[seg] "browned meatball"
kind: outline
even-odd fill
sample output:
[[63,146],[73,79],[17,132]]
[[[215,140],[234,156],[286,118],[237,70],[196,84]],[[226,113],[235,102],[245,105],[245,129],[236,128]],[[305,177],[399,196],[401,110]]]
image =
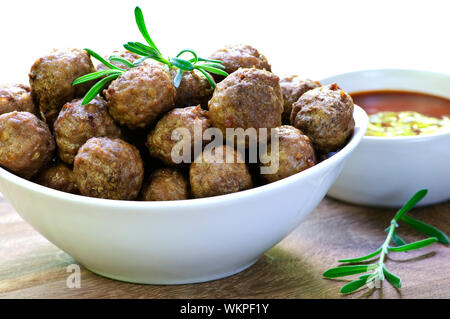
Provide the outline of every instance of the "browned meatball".
[[273,139],[267,148],[267,153],[262,156],[261,161],[261,167],[267,169],[272,166],[275,171],[265,173],[261,172],[261,178],[264,182],[269,183],[282,179],[302,171],[315,165],[316,161],[315,153],[310,139],[299,130],[289,125],[285,125],[274,129],[278,138],[278,151],[276,151],[276,147],[272,147],[274,142]]
[[106,103],[101,97],[97,97],[83,107],[81,104],[81,99],[77,99],[65,104],[58,116],[54,124],[54,132],[58,149],[59,158],[66,163],[72,164],[75,156],[80,148],[86,141],[92,137],[100,137],[104,136],[113,138],[120,137],[120,130],[107,112]]
[[115,121],[132,129],[145,127],[153,123],[159,116],[173,108],[176,94],[176,91],[169,74],[165,69],[157,65],[144,64],[129,70],[113,81],[105,92],[105,96],[109,103],[108,105],[109,111]]
[[320,82],[307,79],[305,80],[295,75],[290,76],[285,76],[280,79],[280,84],[283,96],[284,104],[284,109],[282,117],[283,124],[290,124],[290,117],[292,110],[292,105],[299,99],[301,95],[310,90],[321,86]]
[[353,117],[353,113],[354,105],[351,96],[339,88],[338,84],[332,84],[327,86],[317,88],[304,93],[294,105],[291,116],[291,121],[292,125],[304,132],[312,141],[317,151],[325,154],[337,150],[343,146],[353,130],[355,125]]
[[[147,146],[151,156],[158,158],[168,165],[180,164],[173,160],[172,155],[172,150],[177,143],[184,137],[179,134],[179,138],[172,139],[172,135],[175,130],[181,128],[185,128],[189,131],[191,139],[188,141],[191,154],[187,160],[188,163],[191,163],[194,156],[194,126],[196,123],[201,130],[201,139],[203,135],[203,131],[211,126],[210,120],[207,117],[207,112],[199,107],[201,106],[191,106],[193,107],[180,108],[176,108],[167,113],[159,120],[154,128],[148,135],[147,140]],[[183,156],[181,148],[180,152],[176,155]]]
[[273,128],[281,125],[281,117],[283,110],[283,100],[278,77],[268,71],[256,69],[240,69],[230,75],[223,81],[218,84],[212,98],[209,102],[209,116],[214,126],[220,129],[225,137],[226,128],[242,128],[245,130],[249,128]]
[[21,84],[15,84],[17,85],[0,86],[0,114],[8,113],[15,111],[23,111],[32,113],[36,113],[36,109],[31,95],[29,87]]
[[189,184],[187,179],[179,170],[168,168],[163,168],[157,170],[151,174],[149,181],[142,191],[141,196],[144,201],[159,201],[182,200],[189,198]]
[[49,130],[48,126],[34,115],[28,112],[20,112],[14,111],[0,115],[0,165],[6,168],[12,172],[22,177],[29,179],[51,160],[55,146],[55,142],[53,137]]
[[139,194],[143,179],[144,171],[143,164],[138,150],[132,145],[127,143],[120,139],[113,139],[106,137],[93,137],[86,142],[79,150],[74,162],[74,172],[78,187],[82,195],[101,198],[125,200],[131,200],[136,198]]
[[[266,70],[271,72],[271,67],[267,60],[265,56],[259,53],[258,50],[249,45],[239,44],[237,45],[228,45],[223,48],[216,51],[210,56],[210,59],[222,61],[226,69],[224,70],[229,74],[234,72],[240,68],[254,68]],[[214,78],[219,82],[224,78],[221,76],[214,75]]]
[[[175,103],[177,107],[182,107],[196,105],[200,104],[202,107],[206,108],[214,90],[213,89],[204,75],[200,71],[195,70],[188,72],[184,72],[182,79],[178,88],[176,88],[176,98]],[[179,69],[171,68],[170,73],[172,80],[176,77],[177,71]]]
[[54,50],[49,54],[37,60],[32,67],[29,75],[31,90],[35,101],[50,125],[54,122],[60,110],[65,103],[77,98],[82,97],[93,84],[89,82],[74,86],[72,84],[74,80],[81,76],[96,71],[88,53],[82,50],[76,49],[69,50]]
[[62,163],[60,163],[53,166],[51,166],[41,171],[36,177],[35,182],[41,185],[54,189],[69,193],[78,194],[78,189],[73,171],[66,165]]
[[251,188],[252,186],[252,178],[242,156],[232,148],[226,145],[214,148],[210,153],[205,151],[191,164],[190,171],[190,185],[193,196],[197,198],[213,196],[232,193]]

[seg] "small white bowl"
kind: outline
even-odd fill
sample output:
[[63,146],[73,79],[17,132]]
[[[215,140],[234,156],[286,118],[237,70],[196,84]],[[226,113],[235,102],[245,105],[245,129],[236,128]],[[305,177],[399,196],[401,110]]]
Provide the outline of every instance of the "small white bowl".
[[280,241],[307,217],[324,197],[344,166],[346,160],[362,139],[367,128],[368,118],[363,110],[356,106],[354,113],[356,128],[351,140],[342,150],[330,158],[302,172],[271,184],[232,194],[208,198],[166,202],[117,201],[85,197],[66,193],[43,187],[0,169],[0,190],[22,217],[47,239],[66,252],[91,271],[110,278],[131,282],[151,284],[176,284],[201,282],[220,278],[234,274],[252,265],[262,254]]
[[[430,192],[419,204],[426,205],[442,202],[450,199],[450,132],[442,132],[435,134],[406,137],[379,137],[365,136],[357,149],[353,152],[340,176],[327,195],[337,199],[352,203],[374,206],[395,207],[400,207],[417,191],[426,187]],[[385,70],[373,70],[354,72],[333,76],[320,81],[324,84],[337,83],[344,90],[350,93],[354,92],[387,89],[394,89],[421,92],[443,97],[450,98],[450,75],[424,71],[387,69]]]

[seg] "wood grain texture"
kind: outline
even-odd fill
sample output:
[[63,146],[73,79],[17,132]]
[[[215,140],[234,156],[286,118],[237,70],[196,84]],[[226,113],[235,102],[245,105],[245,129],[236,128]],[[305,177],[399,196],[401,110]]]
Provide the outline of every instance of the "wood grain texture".
[[[450,298],[450,248],[437,244],[413,252],[392,254],[388,264],[389,269],[403,279],[403,289],[397,290],[385,282],[382,290],[364,290],[348,296],[340,296],[338,290],[346,281],[322,279],[321,273],[327,269],[338,265],[337,259],[363,255],[377,248],[385,238],[384,230],[394,214],[392,210],[354,206],[325,198],[309,218],[280,243],[269,251],[252,267],[236,275],[223,279],[200,284],[165,286],[131,284],[112,280],[96,275],[83,268],[81,274],[81,288],[67,288],[66,283],[68,275],[66,268],[69,264],[76,263],[71,257],[53,245],[26,224],[6,201],[0,197],[0,298]],[[414,209],[411,215],[450,233],[450,202],[438,205]],[[409,241],[420,239],[424,237],[404,224],[400,226],[399,234]]]

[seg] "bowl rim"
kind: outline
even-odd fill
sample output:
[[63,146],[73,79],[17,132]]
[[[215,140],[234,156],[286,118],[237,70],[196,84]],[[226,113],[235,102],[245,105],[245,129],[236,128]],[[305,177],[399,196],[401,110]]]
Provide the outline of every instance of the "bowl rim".
[[[398,72],[406,74],[416,74],[416,76],[424,75],[431,75],[446,78],[450,81],[450,74],[439,72],[424,70],[417,69],[387,68],[381,69],[366,69],[342,73],[334,75],[331,75],[322,79],[321,82],[326,81],[332,78],[343,76],[348,76],[362,74],[375,73],[393,73]],[[427,141],[431,139],[440,137],[445,136],[445,137],[450,136],[450,129],[449,131],[445,131],[427,134],[410,136],[364,136],[363,140],[373,143],[396,142],[408,142]]]
[[246,190],[233,193],[203,198],[196,198],[183,200],[167,201],[149,201],[127,200],[118,200],[97,198],[68,193],[50,188],[25,179],[14,174],[1,167],[0,168],[0,178],[3,178],[10,182],[28,190],[39,194],[45,196],[68,201],[77,202],[82,205],[96,205],[107,206],[113,208],[131,208],[154,209],[181,208],[186,208],[194,206],[200,206],[217,205],[221,203],[241,200],[242,198],[260,195],[276,188],[280,188],[296,182],[298,180],[314,174],[320,170],[332,165],[349,155],[361,141],[366,131],[368,124],[368,117],[364,110],[360,107],[355,105],[353,116],[355,120],[355,130],[351,138],[343,148],[332,156],[308,169],[278,181]]

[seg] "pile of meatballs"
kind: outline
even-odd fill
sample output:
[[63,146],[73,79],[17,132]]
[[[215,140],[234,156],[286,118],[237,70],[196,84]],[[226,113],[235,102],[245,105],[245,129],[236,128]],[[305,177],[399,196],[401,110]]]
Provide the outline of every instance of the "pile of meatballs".
[[[73,81],[83,75],[105,69],[104,65],[94,66],[88,53],[80,49],[54,50],[34,63],[29,74],[29,85],[6,85],[0,87],[0,165],[14,174],[51,188],[70,193],[99,198],[123,200],[163,201],[207,197],[236,192],[276,181],[310,168],[331,152],[337,151],[345,145],[354,128],[352,98],[335,84],[323,86],[318,82],[294,76],[279,77],[271,72],[271,67],[265,56],[249,45],[225,46],[213,53],[209,58],[222,61],[229,76],[215,76],[216,88],[211,87],[204,75],[195,70],[184,73],[179,87],[174,88],[173,81],[178,69],[171,69],[149,60],[132,69],[115,61],[116,66],[128,70],[104,88],[101,94],[86,105],[82,105],[82,99],[94,82],[73,86]],[[224,143],[212,152],[192,153],[191,163],[174,163],[170,152],[178,141],[172,139],[172,132],[178,128],[186,128],[194,135],[194,123],[201,123],[203,130],[214,126],[225,134],[226,128],[260,128],[275,129],[279,137],[278,153],[279,169],[273,174],[260,174],[260,168],[269,163],[249,163],[246,155]],[[113,53],[133,62],[141,57],[126,51]],[[231,155],[233,162],[225,161]]]

